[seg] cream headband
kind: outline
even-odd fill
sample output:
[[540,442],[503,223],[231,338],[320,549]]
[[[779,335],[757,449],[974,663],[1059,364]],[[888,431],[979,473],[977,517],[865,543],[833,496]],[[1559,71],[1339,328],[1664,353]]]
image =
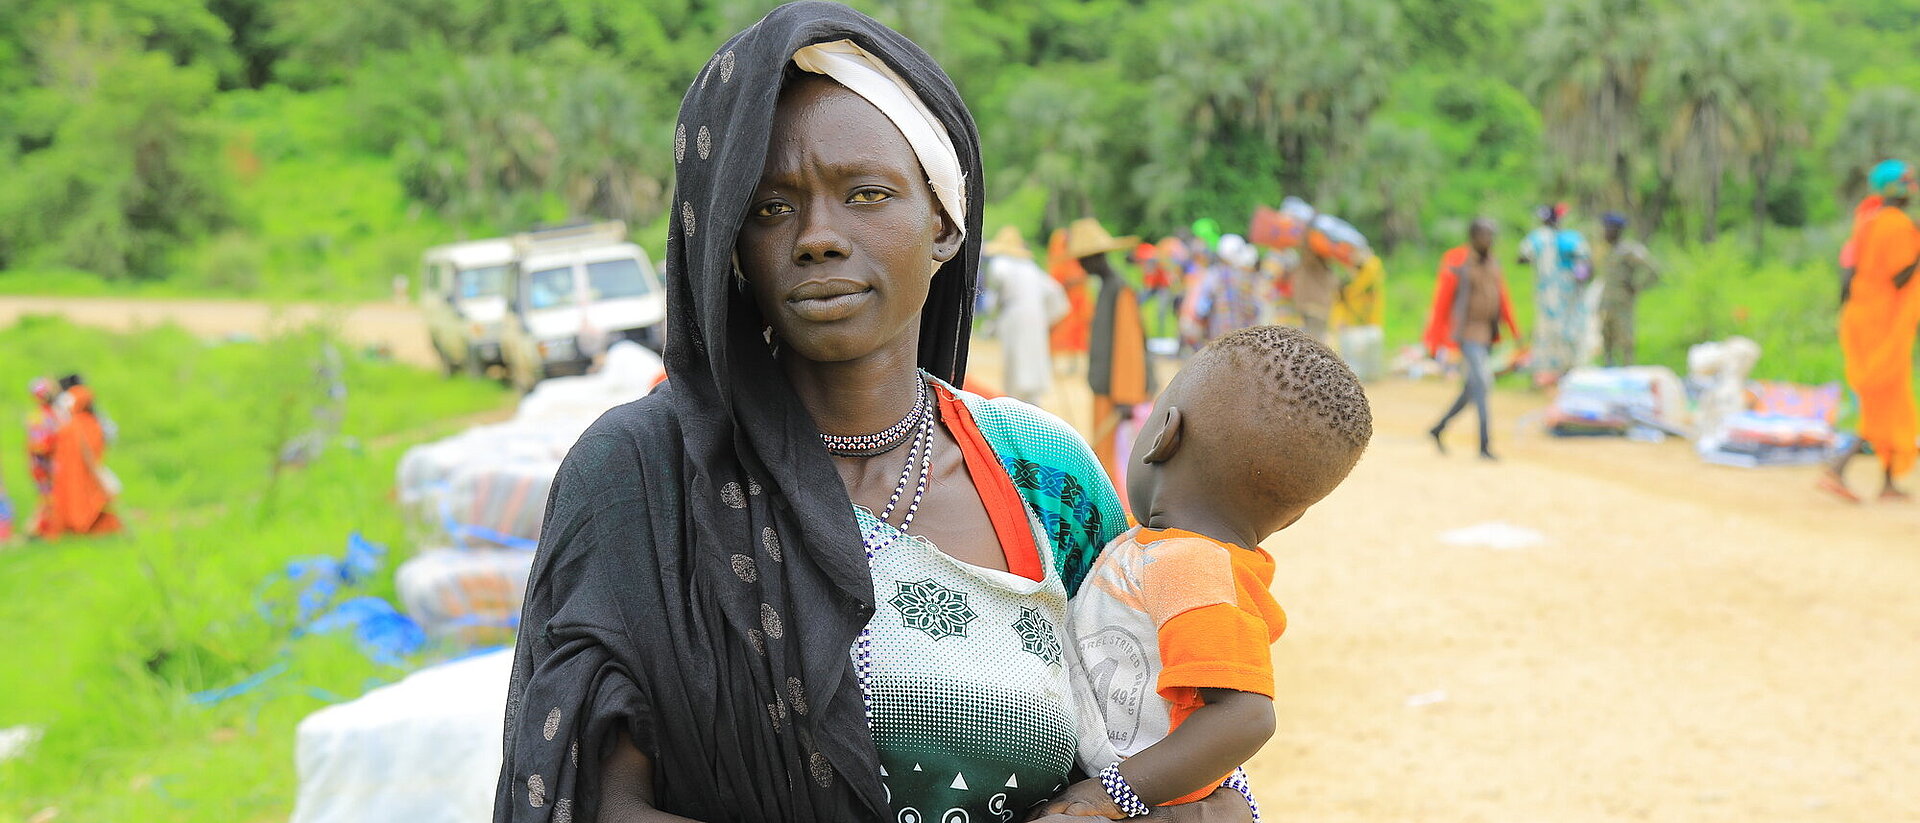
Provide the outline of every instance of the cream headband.
[[957,153],[949,134],[902,78],[883,62],[848,39],[802,47],[793,56],[793,61],[800,69],[829,77],[874,105],[894,124],[908,141],[929,179],[934,194],[949,218],[964,233],[966,224],[967,206],[963,175]]

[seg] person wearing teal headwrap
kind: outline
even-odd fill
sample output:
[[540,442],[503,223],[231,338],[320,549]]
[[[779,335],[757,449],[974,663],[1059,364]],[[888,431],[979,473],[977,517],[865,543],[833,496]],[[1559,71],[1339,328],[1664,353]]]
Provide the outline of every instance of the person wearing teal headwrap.
[[1856,227],[1852,241],[1855,258],[1840,316],[1840,340],[1847,382],[1859,400],[1858,441],[1835,458],[1818,480],[1819,488],[1854,503],[1861,499],[1847,487],[1844,477],[1848,462],[1869,444],[1883,466],[1881,500],[1904,501],[1911,497],[1894,483],[1920,460],[1920,412],[1913,393],[1913,351],[1920,320],[1920,287],[1911,284],[1920,265],[1920,227],[1905,210],[1917,193],[1912,165],[1891,159],[1876,166],[1869,175],[1869,184],[1884,203]]
[[1869,186],[1873,194],[1886,198],[1907,196],[1908,190],[1907,185],[1912,182],[1913,168],[1907,161],[1889,159],[1877,164],[1871,171],[1869,177]]

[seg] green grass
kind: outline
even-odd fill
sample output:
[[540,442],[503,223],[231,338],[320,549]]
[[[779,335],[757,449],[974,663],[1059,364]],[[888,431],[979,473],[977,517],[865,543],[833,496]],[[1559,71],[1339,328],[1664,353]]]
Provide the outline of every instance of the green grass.
[[[390,547],[387,565],[360,593],[392,597],[391,568],[407,555],[399,513],[390,498],[395,461],[407,446],[457,429],[455,418],[507,404],[505,393],[487,382],[441,379],[416,369],[347,355],[343,371],[348,396],[341,434],[351,438],[305,468],[274,470],[280,441],[309,427],[323,391],[314,369],[324,336],[309,332],[251,344],[205,344],[173,328],[120,337],[41,317],[0,332],[0,420],[19,421],[28,411],[24,385],[33,373],[81,369],[120,428],[120,441],[107,457],[128,488],[116,507],[129,525],[121,536],[20,544],[0,551],[0,726],[35,724],[45,732],[25,756],[0,765],[0,819],[24,820],[45,808],[58,808],[60,820],[285,820],[294,796],[293,730],[307,713],[405,673],[373,663],[337,636],[291,637],[290,612],[271,590],[261,610],[262,581],[297,557],[340,553],[353,530]],[[0,429],[0,472],[23,520],[33,501],[17,424]],[[255,691],[206,707],[188,700],[191,693],[224,686],[283,662],[288,670]]]

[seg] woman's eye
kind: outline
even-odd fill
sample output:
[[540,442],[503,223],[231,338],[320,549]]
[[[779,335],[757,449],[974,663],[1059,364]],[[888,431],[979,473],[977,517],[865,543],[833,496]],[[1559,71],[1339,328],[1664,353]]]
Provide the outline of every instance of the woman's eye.
[[854,203],[877,203],[889,198],[890,196],[886,191],[872,188],[856,190],[848,200]]
[[786,204],[778,201],[773,201],[761,205],[754,210],[754,215],[760,217],[773,217],[791,212],[792,208]]

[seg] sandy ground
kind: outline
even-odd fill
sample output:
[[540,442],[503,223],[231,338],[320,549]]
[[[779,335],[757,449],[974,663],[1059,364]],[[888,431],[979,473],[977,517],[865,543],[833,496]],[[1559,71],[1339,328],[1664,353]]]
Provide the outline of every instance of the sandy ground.
[[[1347,484],[1269,545],[1280,562],[1274,589],[1292,620],[1275,650],[1280,732],[1250,767],[1271,821],[1920,821],[1920,504],[1847,506],[1814,494],[1811,469],[1742,470],[1705,466],[1681,443],[1548,439],[1525,422],[1541,401],[1528,394],[1495,398],[1497,465],[1471,458],[1469,419],[1455,425],[1453,457],[1439,457],[1421,432],[1453,393],[1440,383],[1387,382],[1373,387],[1377,438]],[[22,312],[62,310],[79,321],[119,328],[172,320],[201,333],[258,332],[320,309],[211,302],[46,301],[0,297],[0,325]],[[352,340],[388,345],[403,360],[431,363],[425,332],[408,308],[376,304],[332,315]],[[1519,550],[1447,545],[1440,533],[1495,521],[1538,531],[1545,542]],[[1047,405],[1084,427],[1090,402],[1080,383],[1064,379]],[[974,374],[991,383],[999,380],[998,354],[989,342],[975,349]],[[1871,467],[1860,463],[1853,482],[1871,489]]]
[[[1744,470],[1707,466],[1680,440],[1659,444],[1546,437],[1525,420],[1542,402],[1530,394],[1495,399],[1497,465],[1472,458],[1471,418],[1455,422],[1452,457],[1440,457],[1423,433],[1453,396],[1450,385],[1398,381],[1374,385],[1376,440],[1346,485],[1267,545],[1280,563],[1274,589],[1291,623],[1275,649],[1280,730],[1250,768],[1270,819],[1328,821],[1920,821],[1920,504],[1847,506],[1815,495],[1812,469]],[[1440,533],[1495,521],[1535,530],[1546,539],[1531,549],[1448,546]],[[1091,402],[1083,389],[1059,385],[1047,404],[1084,428]],[[998,354],[976,348],[975,374],[997,378]],[[1858,488],[1877,488],[1862,461],[1852,479]]]
[[237,334],[265,336],[276,330],[321,323],[336,327],[344,339],[357,345],[382,347],[398,360],[428,367],[439,366],[417,308],[396,303],[371,303],[348,307],[303,303],[270,304],[247,301],[207,300],[133,300],[109,298],[56,298],[0,296],[0,326],[10,325],[22,314],[61,314],[78,323],[122,331],[174,323],[195,334],[214,338]]

